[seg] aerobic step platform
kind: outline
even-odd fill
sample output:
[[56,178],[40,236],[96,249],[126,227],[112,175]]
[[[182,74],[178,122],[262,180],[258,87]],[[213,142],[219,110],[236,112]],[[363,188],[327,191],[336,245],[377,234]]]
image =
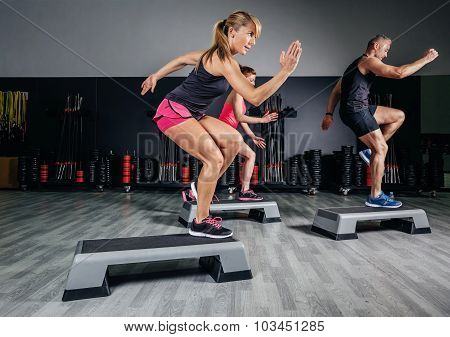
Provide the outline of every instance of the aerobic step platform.
[[426,213],[421,209],[409,208],[404,206],[396,209],[382,208],[376,208],[360,206],[349,207],[318,209],[311,230],[336,240],[342,240],[357,239],[356,227],[357,221],[378,220],[386,220],[381,222],[382,226],[402,231],[409,234],[420,234],[431,233],[431,231]]
[[[280,222],[281,219],[277,203],[274,201],[269,201],[265,200],[261,201],[249,201],[227,200],[220,200],[222,201],[210,205],[210,212],[219,211],[227,211],[250,210],[249,217],[259,222],[264,223]],[[197,206],[197,201],[184,201],[179,217],[178,221],[186,227],[190,227],[196,214]]]
[[66,286],[62,300],[67,301],[98,297],[109,296],[111,292],[108,282],[108,267],[115,265],[194,258],[199,258],[199,263],[211,276],[217,282],[225,282],[252,279],[252,274],[247,259],[243,243],[232,238],[220,239],[214,239],[194,237],[186,234],[139,237],[78,241],[72,265],[68,275]]

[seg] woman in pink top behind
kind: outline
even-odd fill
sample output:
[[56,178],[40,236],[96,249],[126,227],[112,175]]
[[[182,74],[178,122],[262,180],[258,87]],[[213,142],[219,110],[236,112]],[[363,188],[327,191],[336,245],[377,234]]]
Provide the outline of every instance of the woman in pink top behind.
[[[234,90],[232,90],[228,96],[221,112],[219,119],[224,122],[235,128],[240,124],[245,132],[259,148],[265,148],[265,144],[264,139],[255,135],[249,127],[248,124],[268,123],[276,120],[278,117],[278,113],[270,113],[261,118],[257,117],[252,117],[246,116],[246,106],[243,97]],[[252,175],[256,157],[255,152],[243,141],[238,154],[245,158],[242,180],[242,186],[239,195],[239,200],[246,201],[256,201],[263,200],[263,197],[250,190],[250,180]],[[241,71],[248,81],[255,85],[256,71],[250,67],[244,66],[240,66]]]

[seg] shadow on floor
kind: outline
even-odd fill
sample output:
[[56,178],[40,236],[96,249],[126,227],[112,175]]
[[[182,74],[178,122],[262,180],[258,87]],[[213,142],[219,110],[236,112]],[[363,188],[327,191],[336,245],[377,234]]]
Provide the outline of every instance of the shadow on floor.
[[[184,259],[186,260],[168,261],[163,261],[147,263],[130,264],[117,266],[111,266],[108,270],[110,286],[117,286],[124,283],[137,282],[144,280],[165,280],[175,278],[180,278],[189,277],[195,275],[199,276],[201,275],[205,277],[207,282],[209,278],[212,284],[214,281],[204,269],[200,267],[198,259]],[[193,279],[192,282],[206,282],[202,279]]]

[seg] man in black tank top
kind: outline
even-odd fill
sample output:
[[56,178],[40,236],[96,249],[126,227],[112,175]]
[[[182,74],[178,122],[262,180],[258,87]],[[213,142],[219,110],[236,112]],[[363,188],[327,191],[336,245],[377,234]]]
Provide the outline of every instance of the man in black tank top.
[[327,110],[322,122],[322,129],[327,130],[332,124],[334,111],[337,104],[341,100],[339,113],[343,123],[353,130],[356,135],[368,148],[359,153],[361,157],[371,168],[372,185],[371,192],[365,204],[371,207],[379,207],[396,208],[402,206],[401,202],[388,197],[381,191],[381,183],[384,172],[384,163],[388,148],[386,141],[391,138],[396,131],[402,124],[405,118],[404,112],[397,109],[380,106],[369,105],[368,98],[371,86],[376,76],[397,79],[404,78],[413,74],[438,57],[437,51],[433,49],[427,50],[422,57],[412,63],[396,67],[384,64],[382,60],[387,57],[392,41],[384,35],[377,35],[369,41],[367,48],[364,54],[351,63],[333,89],[328,99]]

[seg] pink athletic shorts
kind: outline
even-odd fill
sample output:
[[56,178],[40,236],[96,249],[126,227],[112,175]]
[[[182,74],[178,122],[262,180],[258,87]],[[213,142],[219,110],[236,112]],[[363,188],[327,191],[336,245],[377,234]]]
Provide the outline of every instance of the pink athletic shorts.
[[171,127],[179,124],[185,121],[190,118],[194,118],[190,111],[182,105],[178,103],[164,99],[159,106],[155,115],[153,119],[156,123],[159,129],[164,133],[167,129]]

